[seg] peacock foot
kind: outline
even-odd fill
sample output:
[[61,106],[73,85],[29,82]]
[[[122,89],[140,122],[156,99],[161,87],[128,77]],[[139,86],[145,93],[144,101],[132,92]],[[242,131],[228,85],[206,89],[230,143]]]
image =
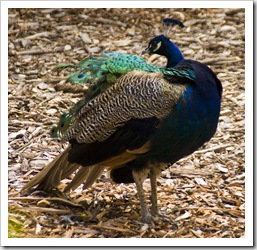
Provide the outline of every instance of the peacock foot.
[[152,214],[152,218],[155,222],[155,224],[162,223],[160,222],[164,223],[168,223],[172,226],[172,230],[178,230],[178,226],[169,216],[161,214],[158,212],[154,214]]
[[154,213],[153,215],[152,213],[152,217],[156,223],[163,222],[170,222],[170,218],[169,216],[158,213]]
[[153,227],[161,222],[170,222],[170,218],[168,216],[160,214],[161,213],[153,214],[148,213],[143,215],[138,219],[139,224],[140,223],[142,223],[150,225]]
[[170,220],[170,218],[166,215],[161,214],[158,209],[157,205],[154,206],[154,204],[151,208],[151,214],[155,221],[159,222],[163,221],[161,222],[169,222]]
[[146,213],[139,217],[137,221],[139,224],[147,224],[153,227],[154,227],[156,223],[152,215],[148,212],[149,213]]

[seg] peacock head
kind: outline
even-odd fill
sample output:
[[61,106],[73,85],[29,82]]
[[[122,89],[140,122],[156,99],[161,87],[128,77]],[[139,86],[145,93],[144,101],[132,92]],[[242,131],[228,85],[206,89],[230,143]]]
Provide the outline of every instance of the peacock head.
[[164,56],[168,59],[168,63],[166,67],[173,67],[175,66],[184,59],[184,58],[181,52],[177,46],[165,36],[163,35],[159,35],[150,40],[150,41],[147,48],[142,52],[143,54],[147,53],[152,54],[157,54],[163,56]]
[[168,38],[163,35],[159,35],[150,40],[150,41],[147,48],[142,52],[143,54],[147,53],[152,54],[166,55],[166,52],[169,47],[171,42]]

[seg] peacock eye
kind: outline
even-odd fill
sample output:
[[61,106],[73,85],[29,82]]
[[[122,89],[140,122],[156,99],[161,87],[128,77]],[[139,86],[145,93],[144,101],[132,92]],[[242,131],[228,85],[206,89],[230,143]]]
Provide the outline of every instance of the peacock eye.
[[79,74],[78,77],[80,79],[84,77],[84,74]]
[[155,52],[161,47],[162,43],[161,41],[157,43],[156,46],[156,47],[153,51]]

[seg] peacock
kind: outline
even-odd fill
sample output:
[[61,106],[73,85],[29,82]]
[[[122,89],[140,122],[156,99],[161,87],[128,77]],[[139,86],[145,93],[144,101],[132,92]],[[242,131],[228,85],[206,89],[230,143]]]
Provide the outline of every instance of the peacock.
[[[119,53],[108,52],[101,55],[87,58],[75,66],[67,65],[62,65],[61,68],[75,67],[76,77],[87,81],[92,85],[85,97],[72,112],[71,122],[62,135],[62,141],[69,142],[67,148],[61,153],[30,181],[23,188],[23,193],[34,189],[47,190],[56,189],[62,180],[68,177],[72,173],[77,171],[73,179],[62,192],[68,192],[75,189],[83,183],[83,188],[89,188],[105,169],[109,171],[111,179],[117,183],[135,183],[141,207],[141,220],[146,223],[154,223],[161,217],[158,210],[156,181],[162,170],[166,168],[168,163],[173,164],[180,159],[192,153],[212,138],[215,133],[219,119],[222,90],[221,83],[213,71],[205,65],[193,60],[182,60],[173,67],[165,68],[148,64],[140,57],[125,54],[121,58]],[[151,188],[151,210],[148,209],[143,188],[143,183],[146,178],[150,178]],[[113,64],[111,60],[117,60],[118,64]]]

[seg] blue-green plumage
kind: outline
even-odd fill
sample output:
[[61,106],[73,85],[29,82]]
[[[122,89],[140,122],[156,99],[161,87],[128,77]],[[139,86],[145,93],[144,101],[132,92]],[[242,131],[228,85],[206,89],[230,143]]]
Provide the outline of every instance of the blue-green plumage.
[[[140,160],[142,168],[142,160],[145,160],[145,164],[147,165],[149,160],[153,161],[174,163],[185,156],[191,154],[205,143],[211,139],[215,132],[217,127],[220,110],[221,95],[222,91],[221,83],[213,72],[206,66],[195,61],[189,60],[185,60],[180,66],[191,64],[195,73],[197,81],[192,82],[184,91],[176,105],[152,136],[150,140],[151,147],[150,151],[140,155],[138,158]],[[123,182],[123,175],[125,180],[128,176],[132,176],[133,166],[138,166],[136,159],[133,164],[129,163],[128,166],[124,165],[122,169],[115,169],[111,175],[118,182]],[[134,182],[133,179],[130,178],[130,182]],[[127,167],[127,172],[123,169]],[[120,170],[123,174],[121,176]]]
[[[194,73],[194,82],[188,86],[178,102],[176,107],[162,124],[162,126],[153,137],[151,141],[154,149],[140,157],[163,162],[169,162],[173,163],[187,155],[191,154],[205,143],[211,139],[215,132],[217,127],[220,110],[220,106],[222,91],[222,86],[215,73],[206,66],[196,61],[190,60],[185,60],[179,49],[164,35],[154,37],[150,42],[148,46],[142,53],[158,54],[167,57],[167,67],[174,67],[180,69],[187,68],[191,68]],[[135,159],[134,164],[129,163],[120,170],[118,169],[112,170],[111,177],[118,182],[122,182],[126,179],[126,182],[134,182],[133,178],[124,177],[123,181],[122,176],[128,176],[132,177],[132,171],[133,167],[138,165]],[[167,149],[158,145],[169,145]],[[142,159],[140,165],[142,168]],[[147,159],[144,164],[147,165]]]

